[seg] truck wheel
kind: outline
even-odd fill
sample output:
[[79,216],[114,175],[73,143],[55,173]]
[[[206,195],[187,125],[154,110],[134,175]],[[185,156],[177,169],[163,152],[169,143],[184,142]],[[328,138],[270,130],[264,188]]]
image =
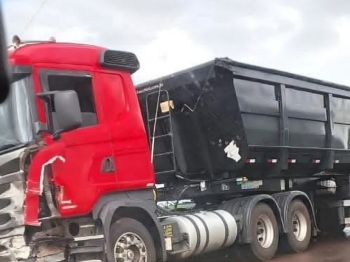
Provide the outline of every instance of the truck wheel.
[[286,225],[288,229],[288,233],[281,238],[281,250],[288,253],[293,252],[295,253],[305,251],[308,247],[310,243],[312,233],[312,229],[311,224],[309,212],[307,208],[303,202],[299,200],[294,200],[291,204],[288,211],[288,224]]
[[255,207],[251,214],[251,219],[250,223],[252,231],[252,236],[251,234],[252,241],[250,244],[244,245],[240,248],[242,257],[247,261],[254,261],[258,260],[263,261],[268,260],[274,257],[278,248],[279,238],[279,233],[277,221],[273,211],[267,204],[263,203],[258,203]]
[[152,237],[149,232],[143,224],[138,221],[134,219],[128,218],[121,218],[113,223],[110,229],[110,248],[113,253],[114,261],[110,262],[123,262],[127,261],[134,262],[152,262],[156,261],[156,254],[154,242]]

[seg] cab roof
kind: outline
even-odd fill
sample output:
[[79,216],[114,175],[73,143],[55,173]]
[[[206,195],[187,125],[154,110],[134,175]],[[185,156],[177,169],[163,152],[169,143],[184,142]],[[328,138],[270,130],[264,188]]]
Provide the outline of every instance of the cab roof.
[[13,47],[8,48],[8,55],[10,64],[23,65],[27,65],[35,63],[69,64],[74,65],[97,66],[99,63],[99,58],[102,52],[106,50],[105,48],[97,46],[83,44],[71,43],[43,42],[35,42],[33,43],[28,43],[21,45],[15,49]]

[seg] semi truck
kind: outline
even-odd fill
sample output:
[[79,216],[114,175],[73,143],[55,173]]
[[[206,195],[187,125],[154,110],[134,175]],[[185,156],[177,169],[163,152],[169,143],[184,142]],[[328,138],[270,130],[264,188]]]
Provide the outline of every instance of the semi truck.
[[350,87],[270,69],[240,63],[227,58],[217,58],[203,64],[135,86],[131,76],[141,67],[136,54],[91,45],[68,43],[31,41],[7,52],[11,71],[11,88],[8,99],[0,105],[0,260],[34,262],[44,261],[95,262],[148,262],[178,260],[201,256],[221,250],[232,256],[236,253],[249,261],[267,260],[279,253],[301,252],[307,249],[312,238],[322,234],[340,234],[349,220],[350,191],[349,182],[350,158],[349,144],[350,108]]

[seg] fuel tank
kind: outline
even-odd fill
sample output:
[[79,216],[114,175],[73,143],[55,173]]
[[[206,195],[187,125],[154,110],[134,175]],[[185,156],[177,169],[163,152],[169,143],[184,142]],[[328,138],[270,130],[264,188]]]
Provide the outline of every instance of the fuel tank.
[[173,258],[182,259],[216,250],[230,246],[235,242],[237,235],[237,224],[233,216],[224,210],[216,210],[214,211],[201,212],[182,216],[175,216],[164,219],[164,223],[177,223],[179,228],[180,234],[183,238],[181,245],[182,247],[182,251],[172,253]]

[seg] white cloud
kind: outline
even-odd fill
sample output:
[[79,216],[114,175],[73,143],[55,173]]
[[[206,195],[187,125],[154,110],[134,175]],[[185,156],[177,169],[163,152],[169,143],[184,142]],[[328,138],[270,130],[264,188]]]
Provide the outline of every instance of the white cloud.
[[[350,76],[348,72],[350,57],[349,39],[350,19],[350,0],[338,0],[336,5],[328,0],[317,0],[317,5],[310,1],[298,0],[293,1],[275,0],[190,0],[149,0],[145,1],[135,0],[102,0],[98,1],[74,0],[47,0],[31,22],[33,16],[43,0],[4,0],[4,6],[7,25],[8,39],[15,33],[26,39],[47,39],[53,35],[59,40],[101,45],[110,48],[132,51],[140,58],[141,70],[134,75],[135,82],[144,81],[221,56],[226,56],[240,61],[274,68],[350,85]],[[31,21],[27,29],[23,32],[30,20]]]
[[157,33],[155,39],[142,48],[141,47],[139,58],[142,62],[142,70],[138,76],[142,79],[147,79],[154,78],[180,70],[204,62],[211,60],[213,56],[209,51],[202,47],[195,45],[191,40],[186,31],[176,28],[171,28],[168,30],[164,30]]

